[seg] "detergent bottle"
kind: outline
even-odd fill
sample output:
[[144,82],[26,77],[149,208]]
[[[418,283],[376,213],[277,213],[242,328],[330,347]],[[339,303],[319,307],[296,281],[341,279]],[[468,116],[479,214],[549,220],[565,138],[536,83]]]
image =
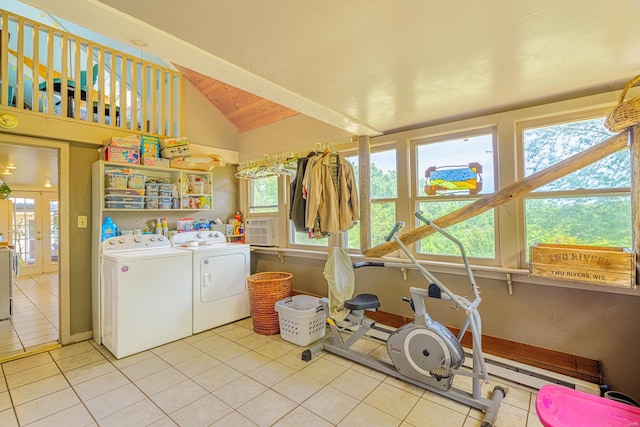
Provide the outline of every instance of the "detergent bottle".
[[104,222],[102,226],[102,240],[104,240],[108,238],[118,236],[119,234],[118,228],[116,224],[115,224],[110,216],[106,216]]

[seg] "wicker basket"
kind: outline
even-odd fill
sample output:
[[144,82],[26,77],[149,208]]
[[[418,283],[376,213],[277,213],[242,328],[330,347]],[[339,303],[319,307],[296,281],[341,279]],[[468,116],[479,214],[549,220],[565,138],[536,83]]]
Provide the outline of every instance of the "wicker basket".
[[610,111],[608,113],[605,120],[605,126],[612,132],[621,132],[625,130],[629,127],[640,123],[640,98],[635,98],[625,101],[624,101],[627,91],[640,80],[640,74],[626,84],[621,93],[618,101],[618,105]]
[[248,285],[250,302],[254,331],[259,334],[266,335],[273,335],[280,333],[279,324],[279,316],[275,309],[275,304],[279,301],[284,299],[292,295],[293,283],[293,275],[285,272],[264,272],[252,275],[248,277]]

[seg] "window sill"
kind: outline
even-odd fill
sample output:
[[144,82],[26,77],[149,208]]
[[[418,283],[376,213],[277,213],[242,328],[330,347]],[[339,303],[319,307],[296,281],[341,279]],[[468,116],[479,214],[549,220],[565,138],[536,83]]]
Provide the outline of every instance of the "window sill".
[[[472,266],[474,277],[505,281],[507,282],[505,290],[511,295],[517,292],[517,286],[514,290],[514,284],[520,283],[582,290],[636,296],[640,296],[640,287],[630,288],[610,287],[586,283],[554,280],[529,276],[529,271],[525,269],[511,269],[488,266]],[[282,263],[289,257],[323,260],[327,260],[327,252],[323,251],[273,247],[262,247],[252,246],[251,251],[259,254],[274,255],[279,257]],[[372,261],[384,262],[388,268],[399,268],[404,276],[406,270],[415,269],[406,259],[394,257],[376,258],[369,258],[359,254],[349,254],[353,262]],[[442,273],[466,276],[466,270],[462,264],[434,261],[421,260],[420,263],[434,273]]]

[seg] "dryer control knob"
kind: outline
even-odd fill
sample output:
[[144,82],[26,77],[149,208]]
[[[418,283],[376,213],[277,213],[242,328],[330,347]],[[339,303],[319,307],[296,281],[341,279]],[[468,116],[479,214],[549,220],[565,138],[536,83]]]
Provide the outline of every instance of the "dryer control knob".
[[142,242],[142,238],[139,236],[135,236],[134,238],[134,242],[136,243],[140,243]]
[[204,234],[202,233],[198,233],[196,234],[197,238],[203,238],[204,236]]
[[150,239],[150,241],[155,242],[156,240],[156,236],[151,236]]
[[118,243],[123,244],[125,243],[125,239],[124,238],[120,238],[119,240],[118,238]]
[[158,241],[164,241],[165,239],[165,237],[163,236],[159,236],[158,239]]
[[111,239],[110,241],[109,239],[109,244],[113,246],[113,245],[117,244],[116,243],[115,239]]

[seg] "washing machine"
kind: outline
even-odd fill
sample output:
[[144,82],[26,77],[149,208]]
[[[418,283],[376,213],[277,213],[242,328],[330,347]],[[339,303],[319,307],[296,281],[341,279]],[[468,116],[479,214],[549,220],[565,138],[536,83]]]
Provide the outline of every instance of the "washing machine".
[[197,333],[250,316],[250,305],[247,279],[250,274],[250,248],[248,244],[240,243],[228,243],[225,236],[221,232],[208,230],[179,233],[172,238],[174,248],[188,249],[192,253],[193,279],[193,333]]
[[102,243],[100,301],[100,322],[99,329],[102,343],[117,359],[180,339],[192,335],[192,256],[190,251],[173,248],[169,239],[160,235],[150,234],[148,235],[125,235],[107,239]]

